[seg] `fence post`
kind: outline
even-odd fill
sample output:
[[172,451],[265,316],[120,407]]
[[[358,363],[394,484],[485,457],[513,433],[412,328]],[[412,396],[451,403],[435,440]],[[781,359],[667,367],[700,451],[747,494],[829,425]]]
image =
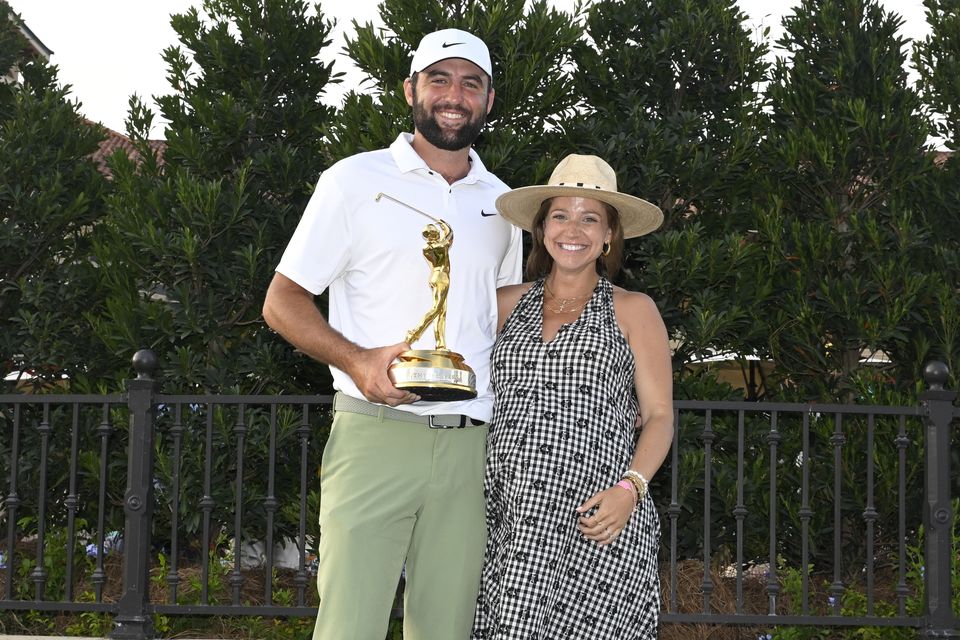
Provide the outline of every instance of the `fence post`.
[[128,402],[130,421],[128,450],[127,483],[124,499],[125,522],[123,533],[123,592],[118,604],[118,611],[110,637],[116,639],[146,640],[154,637],[152,615],[149,611],[149,573],[153,503],[154,443],[154,397],[158,389],[154,377],[158,364],[157,356],[151,350],[139,350],[134,355],[132,361],[138,377],[128,382]]
[[925,603],[924,617],[925,627],[921,633],[923,638],[951,638],[960,635],[954,627],[951,591],[951,568],[952,521],[950,459],[951,425],[953,413],[953,401],[958,393],[944,389],[949,371],[945,363],[934,361],[927,364],[924,370],[924,377],[929,389],[920,394],[925,430],[925,490],[923,516],[925,535],[924,563]]

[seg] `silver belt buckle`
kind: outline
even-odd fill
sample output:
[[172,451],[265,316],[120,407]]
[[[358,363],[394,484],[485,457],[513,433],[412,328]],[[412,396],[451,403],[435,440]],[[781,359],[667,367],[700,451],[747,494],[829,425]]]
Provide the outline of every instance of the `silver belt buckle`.
[[[428,418],[428,424],[429,428],[434,429],[449,429],[458,428],[458,425],[447,425],[439,424],[434,422],[435,414],[431,414],[427,416]],[[461,415],[461,427],[465,425],[465,418]]]

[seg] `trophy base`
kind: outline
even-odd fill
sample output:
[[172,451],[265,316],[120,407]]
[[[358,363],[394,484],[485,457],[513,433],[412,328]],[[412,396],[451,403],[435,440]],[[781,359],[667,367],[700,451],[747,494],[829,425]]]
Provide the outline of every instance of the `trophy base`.
[[396,387],[417,394],[423,401],[452,401],[472,399],[477,396],[476,385],[476,376],[460,354],[446,350],[410,350],[401,353],[390,367],[390,374]]

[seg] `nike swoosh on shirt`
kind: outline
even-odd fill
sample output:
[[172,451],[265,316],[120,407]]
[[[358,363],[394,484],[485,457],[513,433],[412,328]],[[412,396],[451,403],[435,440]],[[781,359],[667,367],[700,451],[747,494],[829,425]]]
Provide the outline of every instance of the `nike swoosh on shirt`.
[[461,45],[465,43],[459,42],[447,43],[445,42],[441,44],[442,48],[447,48],[452,46]]
[[481,210],[481,216],[486,217],[496,216],[497,214],[496,212],[492,213],[486,213],[485,211]]

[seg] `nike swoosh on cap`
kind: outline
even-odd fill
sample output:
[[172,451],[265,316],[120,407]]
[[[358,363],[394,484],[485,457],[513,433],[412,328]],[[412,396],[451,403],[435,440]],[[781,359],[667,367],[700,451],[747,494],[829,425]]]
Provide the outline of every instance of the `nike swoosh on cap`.
[[459,42],[447,43],[445,42],[441,44],[442,48],[447,48],[452,46],[461,45],[465,43]]
[[496,212],[492,213],[486,213],[485,211],[481,210],[481,216],[485,217],[489,217],[497,215],[497,213]]

